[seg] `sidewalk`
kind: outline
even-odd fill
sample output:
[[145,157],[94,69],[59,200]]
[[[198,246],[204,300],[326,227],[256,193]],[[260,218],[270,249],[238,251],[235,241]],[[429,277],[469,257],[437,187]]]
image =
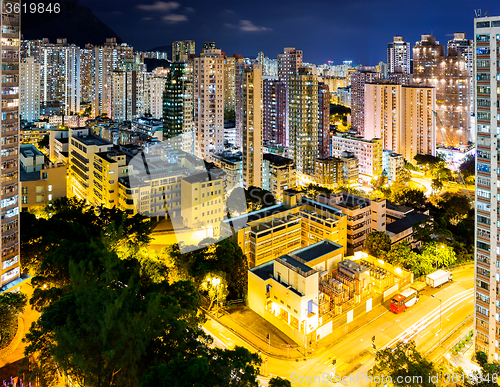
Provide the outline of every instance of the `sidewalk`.
[[[303,358],[303,348],[297,348],[297,344],[291,339],[263,318],[242,304],[241,306],[233,307],[221,314],[217,317],[210,312],[206,312],[206,316],[219,323],[241,339],[257,350],[268,356],[280,359],[287,359],[291,360],[296,359]],[[268,332],[270,335],[270,341],[266,340]]]

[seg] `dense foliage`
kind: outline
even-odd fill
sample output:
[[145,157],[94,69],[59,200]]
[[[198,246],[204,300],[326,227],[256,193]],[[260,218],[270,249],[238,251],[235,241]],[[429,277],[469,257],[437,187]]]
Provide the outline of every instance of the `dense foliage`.
[[[93,208],[77,200],[59,200],[40,217],[22,214],[26,221],[22,227],[30,227],[30,231],[23,236],[22,253],[29,263],[33,276],[34,293],[30,302],[42,314],[26,338],[24,371],[32,379],[37,378],[43,387],[58,385],[61,372],[70,382],[91,387],[164,385],[173,386],[257,386],[256,377],[261,360],[258,356],[238,347],[231,351],[212,348],[212,339],[200,328],[205,319],[199,309],[201,301],[199,278],[203,281],[207,274],[219,273],[227,267],[228,271],[239,269],[228,261],[236,256],[246,264],[241,253],[228,241],[223,241],[198,255],[187,258],[194,260],[188,265],[180,266],[180,262],[147,249],[151,223],[141,216],[130,217],[116,209]],[[228,286],[237,287],[237,280],[228,275]],[[217,265],[218,254],[222,254],[221,265]],[[197,275],[183,275],[183,270]]]

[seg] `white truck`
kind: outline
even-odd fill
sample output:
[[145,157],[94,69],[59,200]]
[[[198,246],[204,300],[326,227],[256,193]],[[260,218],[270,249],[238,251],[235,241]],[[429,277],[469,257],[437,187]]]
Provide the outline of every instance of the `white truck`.
[[450,271],[442,270],[438,270],[426,276],[426,284],[431,287],[434,288],[439,287],[444,284],[448,282],[452,281],[453,277],[451,272]]

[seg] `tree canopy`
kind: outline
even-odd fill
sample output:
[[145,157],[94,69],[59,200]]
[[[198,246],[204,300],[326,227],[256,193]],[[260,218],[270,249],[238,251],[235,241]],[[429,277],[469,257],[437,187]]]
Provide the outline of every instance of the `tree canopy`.
[[371,231],[367,236],[364,243],[364,248],[367,253],[376,257],[383,257],[390,250],[391,246],[391,241],[389,236],[385,232],[381,231]]
[[0,349],[8,345],[11,341],[16,332],[18,324],[18,315],[23,312],[27,302],[26,294],[21,293],[5,292],[0,294]]

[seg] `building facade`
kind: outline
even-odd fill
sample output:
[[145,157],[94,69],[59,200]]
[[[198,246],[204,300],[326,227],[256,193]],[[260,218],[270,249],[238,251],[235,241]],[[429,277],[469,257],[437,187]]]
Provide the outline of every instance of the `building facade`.
[[194,120],[195,142],[195,155],[200,158],[209,161],[211,153],[222,153],[224,145],[224,58],[219,49],[204,49],[203,55],[194,58]]
[[294,161],[297,167],[297,172],[314,176],[315,160],[318,154],[318,77],[311,72],[310,69],[301,68],[298,73],[290,75],[288,89],[288,102],[289,128],[288,132],[289,155]]
[[172,62],[183,61],[187,59],[189,55],[195,55],[195,41],[191,40],[183,40],[181,41],[174,41],[172,44]]
[[497,267],[499,246],[498,237],[500,224],[497,219],[500,198],[497,190],[499,178],[498,159],[498,134],[499,126],[497,117],[500,112],[497,82],[500,73],[496,64],[498,52],[500,45],[500,17],[480,17],[474,19],[475,55],[475,71],[477,82],[475,93],[477,118],[476,123],[477,148],[476,169],[476,195],[475,208],[476,212],[475,229],[475,314],[474,318],[475,330],[475,345],[477,350],[487,353],[489,362],[498,361],[500,350],[498,345],[500,334],[499,312],[497,307],[499,290],[498,281],[500,275]]
[[260,68],[250,68],[245,71],[242,92],[243,108],[242,121],[242,131],[243,135],[242,148],[243,187],[247,189],[252,186],[258,187],[262,188],[263,138],[262,111],[262,76]]
[[283,157],[275,154],[267,153],[263,155],[263,189],[271,192],[277,201],[283,201],[283,193],[288,189],[296,187],[296,167],[292,159]]
[[330,94],[329,87],[325,83],[319,82],[318,85],[318,151],[318,157],[330,157]]
[[387,55],[387,64],[389,73],[395,73],[398,68],[403,72],[409,74],[411,73],[411,52],[410,43],[405,41],[403,36],[394,36],[393,42],[388,44]]
[[34,57],[28,57],[25,61],[20,63],[20,87],[19,91],[20,95],[20,112],[21,118],[29,122],[34,122],[39,120],[40,116],[40,63],[36,63]]
[[456,50],[450,48],[445,56],[444,46],[440,45],[432,35],[422,35],[421,41],[417,42],[413,48],[414,64],[414,81],[436,88],[436,108],[435,113],[438,117],[436,134],[437,145],[448,146],[463,150],[467,147],[470,136],[470,75],[466,67],[466,59]]
[[378,138],[374,138],[369,140],[359,137],[350,136],[346,134],[337,133],[331,137],[332,149],[332,154],[334,157],[341,158],[344,151],[351,152],[359,160],[359,174],[365,175],[371,177],[378,177],[382,172],[382,153],[383,149],[382,140]]
[[[20,276],[19,243],[19,138],[19,72],[20,18],[18,14],[8,13],[3,3],[1,26],[2,45],[1,92],[0,121],[2,128],[0,136],[2,145],[1,158],[2,167],[0,172],[1,180],[1,226],[0,233],[2,254],[0,260],[0,292],[9,288]],[[20,1],[13,0],[9,4],[20,6]]]
[[371,68],[361,68],[360,70],[352,73],[351,78],[351,126],[352,130],[357,132],[358,135],[365,136],[365,126],[364,122],[365,116],[364,110],[365,104],[365,84],[373,82],[382,78],[381,74],[376,72]]

